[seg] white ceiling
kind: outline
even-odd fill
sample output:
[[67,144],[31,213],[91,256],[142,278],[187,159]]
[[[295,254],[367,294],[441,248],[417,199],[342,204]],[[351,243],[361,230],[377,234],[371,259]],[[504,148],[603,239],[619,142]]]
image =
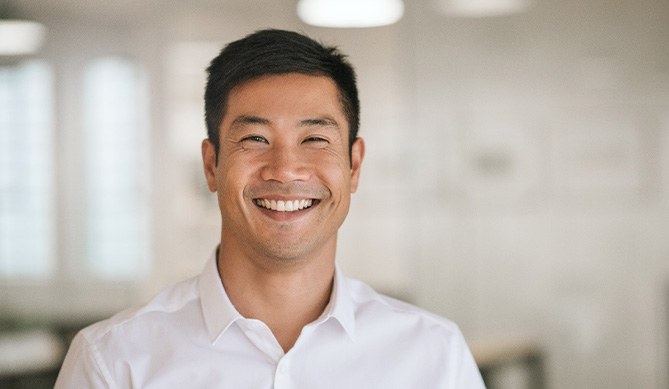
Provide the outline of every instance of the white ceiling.
[[[427,43],[455,47],[462,42],[485,43],[493,50],[508,50],[522,43],[531,44],[535,53],[550,53],[561,52],[567,56],[587,54],[620,57],[631,63],[642,62],[659,70],[669,71],[669,0],[620,0],[613,2],[609,0],[533,0],[531,9],[523,14],[500,18],[462,19],[437,15],[435,2],[444,0],[406,0],[406,14],[396,30],[411,44]],[[296,0],[0,0],[0,4],[10,4],[18,15],[44,22],[64,24],[80,22],[119,27],[160,25],[179,32],[186,31],[203,40],[220,26],[234,25],[237,29],[248,31],[261,27],[289,28],[309,31],[313,29],[301,23],[295,13]],[[346,36],[367,33],[363,31],[352,31],[320,29],[318,35],[338,34]],[[388,30],[375,30],[380,34]]]
[[21,17],[29,17],[38,19],[73,18],[112,23],[137,22],[148,19],[159,20],[179,13],[200,13],[228,15],[274,15],[278,17],[293,16],[297,0],[279,0],[275,1],[261,0],[111,0],[12,0],[8,2],[0,0],[1,3],[9,4],[11,9]]

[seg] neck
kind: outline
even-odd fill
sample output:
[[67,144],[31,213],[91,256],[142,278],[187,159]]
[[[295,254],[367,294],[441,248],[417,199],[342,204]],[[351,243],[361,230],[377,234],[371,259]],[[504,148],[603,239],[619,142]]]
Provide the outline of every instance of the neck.
[[243,317],[261,320],[268,326],[285,352],[293,347],[303,327],[317,319],[322,313],[329,301],[334,277],[334,248],[330,249],[332,255],[317,255],[313,258],[285,264],[276,264],[272,266],[266,266],[271,260],[267,258],[250,258],[237,250],[232,250],[222,244],[219,250],[218,262],[220,276],[229,299]]

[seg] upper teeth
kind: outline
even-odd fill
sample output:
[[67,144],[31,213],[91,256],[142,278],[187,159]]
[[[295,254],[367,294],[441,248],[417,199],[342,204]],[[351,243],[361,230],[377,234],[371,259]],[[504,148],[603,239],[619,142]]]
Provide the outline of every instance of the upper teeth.
[[255,201],[256,205],[269,209],[276,211],[284,212],[288,212],[300,210],[307,208],[313,205],[313,200],[309,199],[296,200],[290,201],[278,200],[256,199]]

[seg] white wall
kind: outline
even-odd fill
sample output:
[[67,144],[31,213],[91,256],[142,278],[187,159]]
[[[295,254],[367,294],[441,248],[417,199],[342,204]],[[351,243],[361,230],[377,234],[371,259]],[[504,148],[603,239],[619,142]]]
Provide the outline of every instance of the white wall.
[[669,272],[667,169],[669,122],[669,60],[667,48],[669,3],[648,1],[615,3],[589,1],[581,2],[537,3],[527,14],[496,19],[456,19],[435,15],[429,3],[414,4],[412,33],[404,41],[415,59],[415,105],[412,137],[415,148],[414,204],[418,204],[419,226],[414,234],[421,269],[415,285],[419,304],[457,320],[472,340],[523,334],[536,337],[549,349],[550,382],[557,388],[644,388],[667,387],[667,288]]

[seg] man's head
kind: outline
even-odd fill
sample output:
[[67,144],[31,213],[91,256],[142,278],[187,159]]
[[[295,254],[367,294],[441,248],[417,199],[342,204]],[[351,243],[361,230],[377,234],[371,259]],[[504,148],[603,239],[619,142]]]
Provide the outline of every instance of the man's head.
[[315,76],[324,76],[333,80],[338,88],[340,101],[349,125],[349,153],[358,133],[360,109],[354,69],[347,61],[345,56],[334,47],[327,47],[305,36],[295,32],[279,30],[262,30],[227,45],[208,67],[208,80],[205,92],[205,116],[209,139],[213,144],[218,156],[219,146],[219,128],[226,113],[229,94],[236,87],[246,82],[263,76],[296,73]]
[[209,138],[202,142],[202,154],[205,174],[209,189],[217,194],[222,220],[220,254],[242,261],[245,257],[260,266],[295,266],[308,263],[333,266],[337,232],[348,213],[351,195],[358,187],[361,164],[364,156],[364,141],[357,137],[359,107],[353,69],[334,48],[326,48],[306,37],[292,32],[268,30],[256,33],[227,46],[211,64],[205,98]]

